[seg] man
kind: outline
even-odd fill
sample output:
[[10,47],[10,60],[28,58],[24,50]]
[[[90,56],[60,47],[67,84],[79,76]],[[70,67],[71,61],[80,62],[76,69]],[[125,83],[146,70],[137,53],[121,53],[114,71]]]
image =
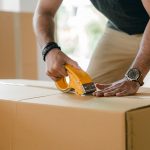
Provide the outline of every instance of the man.
[[[139,88],[139,87],[143,85],[143,81],[150,68],[150,23],[149,19],[150,11],[150,0],[91,0],[95,7],[106,16],[109,20],[106,30],[93,55],[87,71],[91,75],[99,90],[93,93],[93,95],[98,96],[123,96],[135,94]],[[64,64],[70,64],[75,67],[81,69],[75,61],[71,59],[61,51],[59,46],[54,42],[54,17],[58,9],[62,2],[62,0],[39,0],[35,13],[34,18],[34,27],[38,42],[42,50],[43,55],[46,65],[46,72],[49,77],[55,81],[58,80],[62,77],[67,75]]]

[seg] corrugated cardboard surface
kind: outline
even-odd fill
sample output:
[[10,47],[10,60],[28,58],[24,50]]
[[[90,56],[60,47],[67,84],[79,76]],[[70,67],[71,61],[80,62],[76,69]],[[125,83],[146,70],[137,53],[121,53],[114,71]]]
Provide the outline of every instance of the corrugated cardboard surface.
[[0,47],[1,51],[0,60],[0,78],[18,78],[33,79],[37,79],[37,50],[34,33],[33,34],[32,19],[33,14],[31,13],[24,13],[4,12],[0,12],[0,23],[1,21],[0,28]]
[[56,150],[62,149],[61,150],[92,150],[92,149],[97,150],[101,149],[110,150],[108,149],[117,150],[124,150],[125,146],[125,136],[124,117],[123,113],[116,113],[106,112],[105,115],[100,111],[96,111],[92,110],[75,108],[63,107],[40,105],[20,103],[17,106],[18,113],[16,123],[15,138],[17,142],[15,143],[14,148],[16,150],[20,150],[20,149],[24,150],[28,149],[29,150],[40,150],[44,149],[47,150],[51,149]]
[[127,134],[129,135],[127,140],[128,150],[149,150],[150,148],[150,107],[142,107],[144,108],[134,110],[130,112],[127,113]]
[[48,149],[57,150],[122,150],[150,150],[150,144],[149,140],[150,136],[149,128],[150,124],[150,89],[141,89],[139,93],[135,96],[116,98],[118,97],[104,98],[98,98],[91,96],[79,96],[72,94],[65,94],[57,90],[54,85],[48,82],[21,80],[0,80],[0,90],[2,91],[0,94],[0,117],[3,122],[0,126],[0,145],[0,149],[7,150],[50,150]]
[[[16,141],[15,136],[16,132],[15,134],[18,112],[18,108],[17,108],[19,103],[23,103],[21,101],[29,99],[37,98],[43,97],[47,95],[48,96],[57,94],[61,93],[61,92],[55,89],[45,88],[37,87],[33,85],[33,87],[29,85],[28,85],[24,82],[22,82],[27,80],[14,80],[13,79],[11,83],[8,79],[8,82],[4,82],[4,80],[1,80],[0,83],[0,150],[13,150],[17,149],[12,146],[15,145]],[[32,84],[33,83],[38,84],[34,80],[34,83],[32,80]],[[31,83],[31,81],[29,81],[30,83]]]
[[4,101],[0,100],[0,150],[12,150],[12,143],[13,137],[14,123],[16,112],[16,104],[12,102],[11,103],[7,101]]
[[38,80],[34,81],[36,80],[31,80],[19,79],[15,80],[17,79],[1,79],[0,82],[0,84],[4,84],[8,85],[6,84],[11,85],[23,85],[30,86],[47,88],[48,89],[49,88],[53,88],[54,89],[55,88],[57,90],[55,86],[55,83],[50,81],[42,81]]

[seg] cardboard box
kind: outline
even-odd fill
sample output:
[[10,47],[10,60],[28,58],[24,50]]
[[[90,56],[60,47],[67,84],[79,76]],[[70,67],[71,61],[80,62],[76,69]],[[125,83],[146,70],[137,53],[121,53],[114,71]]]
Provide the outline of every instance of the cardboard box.
[[29,13],[17,12],[19,13],[11,12],[0,12],[0,23],[1,21],[0,28],[0,48],[1,52],[0,59],[0,78],[16,78],[33,79],[37,79],[37,47],[34,32],[33,34],[32,19],[33,13]]
[[150,144],[150,89],[142,88],[136,96],[121,97],[99,98],[91,96],[79,96],[72,94],[66,94],[55,89],[54,83],[37,81],[19,80],[1,80],[0,83],[0,134],[0,150],[150,150]]

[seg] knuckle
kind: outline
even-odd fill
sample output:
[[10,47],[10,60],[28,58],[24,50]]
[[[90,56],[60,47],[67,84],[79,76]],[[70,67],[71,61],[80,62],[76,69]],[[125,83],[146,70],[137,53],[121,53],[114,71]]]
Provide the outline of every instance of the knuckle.
[[52,73],[56,73],[58,69],[57,68],[56,66],[53,66],[51,70]]
[[78,66],[78,62],[74,61],[73,61],[76,66]]
[[55,64],[55,66],[54,64],[52,70],[55,71],[59,70],[60,69],[60,65],[59,64]]
[[51,76],[50,78],[54,81],[56,81],[56,78]]

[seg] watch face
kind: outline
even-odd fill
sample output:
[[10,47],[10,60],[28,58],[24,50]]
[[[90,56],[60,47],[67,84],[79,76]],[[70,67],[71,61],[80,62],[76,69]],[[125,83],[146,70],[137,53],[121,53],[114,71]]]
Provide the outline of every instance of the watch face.
[[138,80],[138,79],[140,76],[140,72],[137,70],[139,69],[133,68],[129,70],[127,74],[128,78],[130,78],[132,80]]

